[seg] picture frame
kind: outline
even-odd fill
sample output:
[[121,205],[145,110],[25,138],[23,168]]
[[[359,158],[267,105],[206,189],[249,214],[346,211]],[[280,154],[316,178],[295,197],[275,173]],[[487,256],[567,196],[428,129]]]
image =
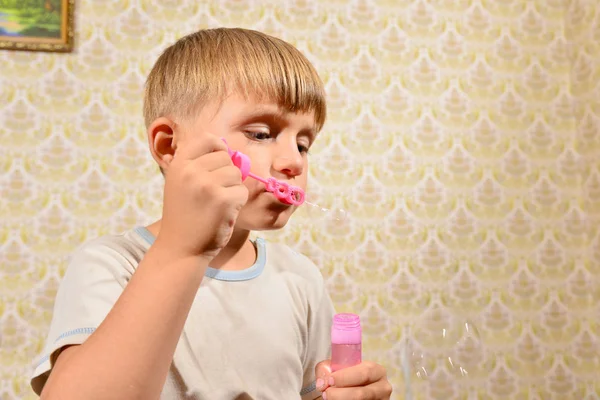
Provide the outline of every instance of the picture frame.
[[69,52],[73,51],[74,25],[74,16],[75,0],[0,0],[0,50],[13,50],[59,52]]

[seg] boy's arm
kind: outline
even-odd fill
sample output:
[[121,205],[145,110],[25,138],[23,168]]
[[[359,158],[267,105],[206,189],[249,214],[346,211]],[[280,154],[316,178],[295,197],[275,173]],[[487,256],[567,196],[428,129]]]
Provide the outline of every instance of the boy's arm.
[[[247,200],[248,190],[242,183],[240,170],[233,165],[226,146],[219,137],[207,132],[184,132],[179,137],[176,154],[166,160],[165,189],[161,227],[155,243],[147,253],[116,302],[91,336],[80,345],[70,349],[64,359],[59,355],[42,395],[43,399],[78,400],[139,399],[150,400],[159,398],[184,324],[209,261],[228,243],[240,210]],[[170,129],[172,122],[165,118],[158,118],[148,129],[154,133]],[[75,302],[83,300],[74,298],[62,300]]]
[[69,347],[59,355],[42,394],[41,399],[159,399],[174,353],[188,313],[209,261],[201,256],[171,260],[169,251],[158,242],[150,249],[111,311],[93,334],[82,345]]

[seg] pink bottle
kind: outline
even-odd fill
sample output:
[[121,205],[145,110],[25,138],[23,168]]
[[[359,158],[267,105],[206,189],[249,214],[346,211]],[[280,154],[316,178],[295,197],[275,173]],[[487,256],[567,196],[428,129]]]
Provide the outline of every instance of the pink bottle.
[[362,330],[360,322],[360,317],[355,314],[343,313],[341,314],[336,314],[333,319],[333,323],[331,331],[332,355],[331,367],[333,372],[341,369],[362,363]]

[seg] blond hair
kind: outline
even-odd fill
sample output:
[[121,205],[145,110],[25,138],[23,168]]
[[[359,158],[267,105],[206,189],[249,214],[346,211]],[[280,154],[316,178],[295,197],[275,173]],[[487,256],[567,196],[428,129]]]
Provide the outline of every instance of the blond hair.
[[177,117],[185,119],[193,117],[209,100],[222,101],[227,95],[236,90],[247,97],[255,96],[260,100],[273,101],[290,112],[314,112],[317,129],[321,130],[326,118],[325,92],[322,82],[313,66],[298,49],[284,41],[257,31],[238,28],[217,28],[198,31],[182,38],[163,52],[154,65],[146,81],[144,101],[144,116],[147,127],[156,119],[163,116]]

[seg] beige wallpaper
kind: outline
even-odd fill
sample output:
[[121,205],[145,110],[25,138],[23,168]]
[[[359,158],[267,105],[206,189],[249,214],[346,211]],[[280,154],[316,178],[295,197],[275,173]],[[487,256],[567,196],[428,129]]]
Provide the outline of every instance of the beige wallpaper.
[[341,221],[303,210],[283,232],[267,236],[303,251],[320,265],[339,310],[361,313],[365,327],[365,357],[386,364],[400,400],[408,386],[417,399],[600,399],[600,242],[597,225],[600,208],[600,118],[600,5],[595,0],[288,0],[284,1],[196,0],[81,0],[77,6],[77,50],[71,55],[0,52],[0,399],[32,399],[27,378],[45,337],[57,286],[72,248],[91,238],[153,221],[160,213],[161,177],[146,151],[141,110],[142,81],[161,49],[184,34],[201,27],[239,26],[259,29],[290,41],[306,53],[326,80],[331,115],[313,154],[312,198],[321,206],[347,209],[349,217]]

